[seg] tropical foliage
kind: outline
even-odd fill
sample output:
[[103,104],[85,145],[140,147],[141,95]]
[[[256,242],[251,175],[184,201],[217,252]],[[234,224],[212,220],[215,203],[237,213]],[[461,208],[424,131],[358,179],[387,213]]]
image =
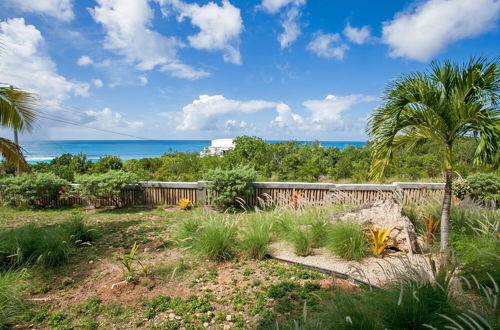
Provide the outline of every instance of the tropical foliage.
[[489,62],[485,59],[472,59],[463,65],[454,64],[448,61],[433,63],[429,71],[424,73],[419,72],[403,75],[389,84],[384,96],[384,102],[369,118],[367,130],[371,138],[372,162],[370,173],[374,176],[380,178],[388,168],[394,155],[401,149],[414,150],[420,145],[431,142],[439,144],[444,150],[445,196],[443,202],[441,221],[441,248],[444,253],[448,251],[448,237],[449,215],[451,203],[452,174],[454,161],[453,150],[458,140],[467,136],[472,136],[478,139],[478,143],[474,150],[474,164],[479,165],[490,163],[497,167],[499,163],[498,155],[500,130],[500,111],[498,105],[500,93],[500,69],[497,62]]

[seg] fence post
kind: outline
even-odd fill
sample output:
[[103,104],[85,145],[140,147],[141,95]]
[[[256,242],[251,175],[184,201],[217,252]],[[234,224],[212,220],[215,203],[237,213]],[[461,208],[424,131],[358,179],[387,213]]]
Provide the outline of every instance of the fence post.
[[207,192],[204,181],[198,181],[197,184],[196,196],[196,200],[197,204],[201,205],[205,205],[207,197]]
[[145,206],[146,204],[145,191],[145,187],[140,183],[138,183],[135,187],[135,200],[133,201],[134,205],[141,206]]

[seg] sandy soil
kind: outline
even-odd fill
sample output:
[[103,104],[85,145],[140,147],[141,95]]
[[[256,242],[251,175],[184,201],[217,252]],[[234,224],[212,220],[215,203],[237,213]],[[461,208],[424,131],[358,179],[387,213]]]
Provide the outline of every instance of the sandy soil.
[[270,254],[274,257],[288,261],[300,263],[304,265],[317,267],[349,275],[351,278],[366,282],[379,287],[405,275],[410,275],[411,269],[423,269],[430,273],[429,257],[426,255],[418,255],[410,256],[394,253],[386,255],[382,258],[370,257],[366,258],[360,262],[352,261],[346,261],[339,257],[334,255],[324,248],[318,249],[314,249],[313,255],[302,257],[296,255],[292,246],[286,242],[280,242],[270,245]]

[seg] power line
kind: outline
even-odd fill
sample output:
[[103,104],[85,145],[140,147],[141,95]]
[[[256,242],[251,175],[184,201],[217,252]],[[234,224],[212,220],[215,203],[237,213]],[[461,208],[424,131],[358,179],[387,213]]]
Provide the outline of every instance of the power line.
[[114,134],[130,137],[137,139],[146,140],[150,140],[152,139],[137,136],[125,133],[118,132],[110,130],[93,127],[73,122],[62,119],[58,119],[56,118],[50,117],[45,113],[41,111],[38,111],[46,115],[45,116],[39,114],[38,117],[63,123],[67,124],[81,127],[95,130]]

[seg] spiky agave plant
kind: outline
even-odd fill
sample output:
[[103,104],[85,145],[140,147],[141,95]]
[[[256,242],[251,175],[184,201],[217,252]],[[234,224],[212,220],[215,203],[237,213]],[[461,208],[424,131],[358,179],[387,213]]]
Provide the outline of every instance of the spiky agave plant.
[[384,251],[387,246],[387,239],[389,234],[392,230],[392,228],[382,229],[378,229],[374,225],[370,230],[371,238],[372,236],[371,248],[375,256],[382,256]]

